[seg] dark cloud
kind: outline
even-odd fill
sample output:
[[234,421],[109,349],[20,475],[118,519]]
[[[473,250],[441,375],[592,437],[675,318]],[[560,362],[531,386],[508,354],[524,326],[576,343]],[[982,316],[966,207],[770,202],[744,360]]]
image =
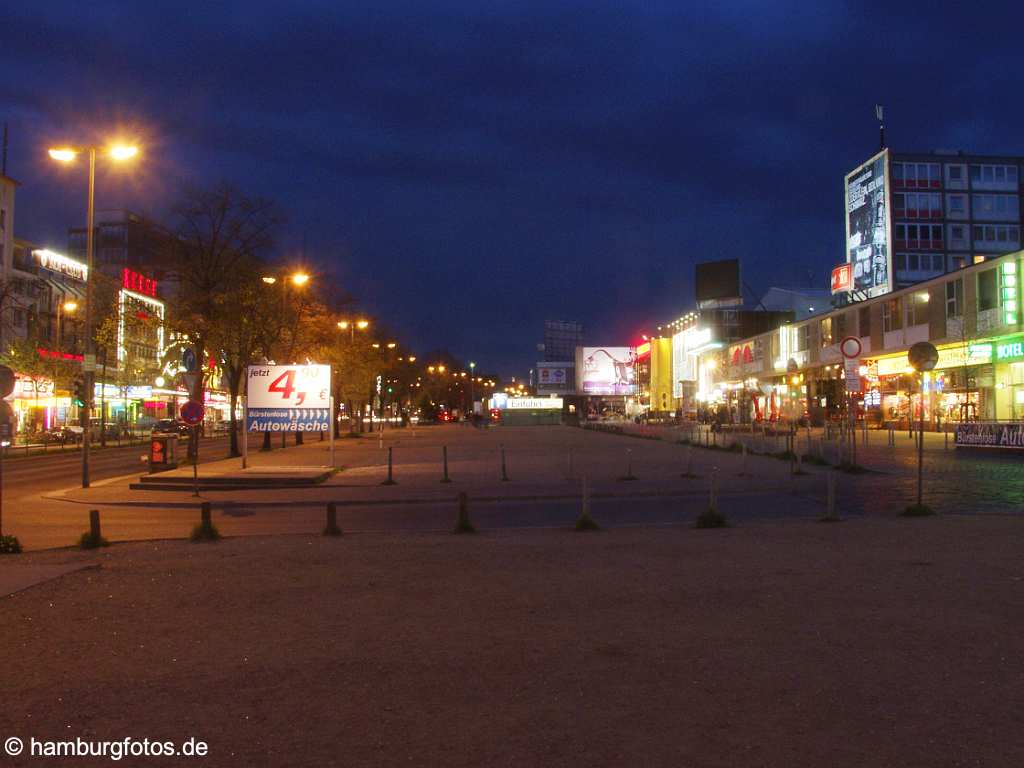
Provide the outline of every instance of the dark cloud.
[[421,349],[444,346],[510,373],[530,365],[545,317],[581,318],[593,340],[616,341],[689,306],[694,262],[739,255],[752,288],[818,278],[841,257],[841,175],[875,149],[874,102],[887,104],[891,145],[908,149],[951,147],[991,153],[1024,153],[1015,94],[1020,65],[1012,5],[928,4],[927,9],[879,3],[443,2],[430,3],[50,3],[5,10],[0,99],[13,130],[10,172],[25,182],[19,196],[18,234],[60,245],[67,226],[81,219],[80,189],[41,157],[47,143],[68,136],[99,137],[112,126],[146,136],[146,165],[132,174],[101,173],[100,204],[165,212],[182,181],[227,179],[280,200],[291,216],[280,256],[292,259],[302,243],[349,289]]

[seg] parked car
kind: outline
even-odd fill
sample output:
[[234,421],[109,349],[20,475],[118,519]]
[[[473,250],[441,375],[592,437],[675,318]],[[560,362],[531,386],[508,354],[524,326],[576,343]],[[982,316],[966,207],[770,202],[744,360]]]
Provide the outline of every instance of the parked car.
[[176,419],[159,419],[156,423],[152,431],[156,433],[175,433],[182,437],[189,437],[193,429],[183,422]]

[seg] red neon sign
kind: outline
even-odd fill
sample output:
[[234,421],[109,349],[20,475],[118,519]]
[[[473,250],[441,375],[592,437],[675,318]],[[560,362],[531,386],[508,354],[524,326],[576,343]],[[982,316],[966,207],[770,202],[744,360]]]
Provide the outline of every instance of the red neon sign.
[[124,268],[122,272],[123,288],[138,293],[150,296],[155,298],[157,294],[157,281],[146,277],[128,268]]
[[40,357],[44,359],[57,359],[62,360],[82,362],[84,358],[82,354],[75,354],[62,352],[55,350],[51,350],[39,347],[37,351]]

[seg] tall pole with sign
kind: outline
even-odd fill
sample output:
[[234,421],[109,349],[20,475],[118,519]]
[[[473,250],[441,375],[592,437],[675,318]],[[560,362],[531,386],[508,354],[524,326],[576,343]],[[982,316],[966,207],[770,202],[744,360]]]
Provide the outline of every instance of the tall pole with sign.
[[915,506],[907,508],[903,514],[911,516],[919,516],[932,514],[931,510],[923,505],[923,443],[925,380],[925,374],[933,369],[938,361],[938,352],[935,346],[928,342],[918,342],[913,345],[908,352],[908,360],[910,364],[919,374],[921,378],[921,391],[919,409],[917,498]]
[[860,363],[860,356],[862,348],[859,338],[852,336],[846,336],[840,343],[840,351],[844,358],[844,373],[849,425],[852,438],[851,457],[851,463],[856,466],[856,416],[855,397],[861,390]]

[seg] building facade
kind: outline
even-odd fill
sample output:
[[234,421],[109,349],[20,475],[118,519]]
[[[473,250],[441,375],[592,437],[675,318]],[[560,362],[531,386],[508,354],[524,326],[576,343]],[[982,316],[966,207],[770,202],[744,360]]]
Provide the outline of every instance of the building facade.
[[960,268],[986,258],[1019,250],[1021,246],[1021,190],[1023,157],[970,155],[959,152],[903,153],[890,151],[888,155],[890,183],[887,192],[892,230],[890,234],[896,288],[904,287]]
[[[712,385],[703,395],[708,405],[723,409],[724,419],[739,421],[809,418],[814,424],[839,417],[849,406],[849,394],[859,417],[870,426],[905,426],[923,416],[928,427],[979,420],[1024,420],[1024,332],[1019,276],[1024,265],[1024,252],[1018,251],[977,262],[955,271],[881,296],[783,325],[776,330],[741,339],[719,350],[707,351],[700,362],[714,370]],[[847,393],[839,343],[851,335],[860,341],[860,392]],[[940,351],[936,369],[922,378],[909,367],[907,352],[914,342],[929,341]]]

